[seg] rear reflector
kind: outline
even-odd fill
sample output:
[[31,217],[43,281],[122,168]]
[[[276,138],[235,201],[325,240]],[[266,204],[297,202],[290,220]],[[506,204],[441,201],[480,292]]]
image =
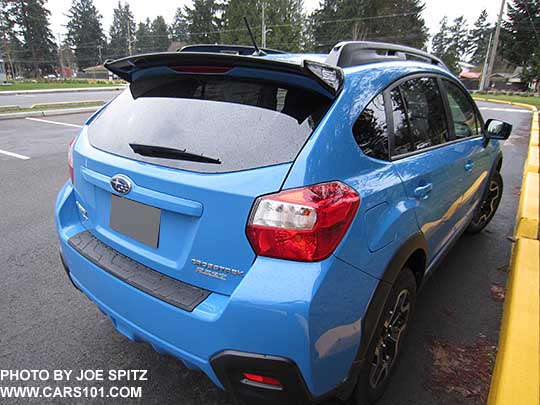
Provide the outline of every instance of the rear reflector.
[[73,183],[74,178],[73,159],[73,151],[75,140],[78,138],[76,137],[71,140],[71,141],[69,145],[68,152],[68,160],[69,174],[71,182]]
[[343,238],[358,209],[360,198],[354,189],[338,181],[322,183],[301,188],[286,190],[279,193],[260,197],[256,200],[249,219],[246,232],[249,240],[257,255],[289,260],[313,262],[322,260],[330,256]]
[[264,384],[270,385],[276,387],[282,387],[281,383],[278,379],[270,377],[255,374],[249,373],[243,373],[243,375],[247,380],[259,383]]

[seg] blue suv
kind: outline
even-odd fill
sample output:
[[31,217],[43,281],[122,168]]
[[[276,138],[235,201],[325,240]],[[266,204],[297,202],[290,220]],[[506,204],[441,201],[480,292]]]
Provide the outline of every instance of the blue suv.
[[484,121],[467,91],[438,58],[416,49],[380,43],[346,42],[336,45],[328,55],[298,55],[269,50],[250,55],[254,49],[234,46],[192,46],[177,52],[134,56],[106,63],[108,69],[129,83],[129,88],[95,114],[87,122],[69,148],[70,179],[58,194],[55,210],[62,259],[69,278],[129,339],[149,342],[156,351],[174,356],[191,368],[203,371],[215,384],[247,402],[306,403],[334,396],[366,404],[377,399],[387,385],[410,322],[419,288],[462,233],[482,231],[494,215],[502,195],[501,152],[497,141],[509,137],[512,126],[497,120]]

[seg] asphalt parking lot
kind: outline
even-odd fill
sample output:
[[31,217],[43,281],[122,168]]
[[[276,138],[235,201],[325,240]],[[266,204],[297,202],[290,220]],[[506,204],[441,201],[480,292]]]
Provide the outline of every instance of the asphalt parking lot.
[[[229,397],[210,382],[204,374],[190,370],[173,358],[157,354],[148,345],[131,342],[116,331],[107,318],[68,282],[59,259],[53,214],[55,196],[68,176],[67,146],[89,114],[79,114],[35,119],[0,120],[0,320],[0,369],[65,369],[69,370],[96,369],[148,369],[148,382],[125,384],[142,387],[142,403],[233,404]],[[507,120],[514,125],[513,136],[502,145],[505,156],[502,172],[505,182],[504,194],[498,212],[486,230],[478,235],[462,237],[426,285],[418,300],[417,309],[401,360],[388,390],[379,404],[457,404],[482,403],[497,342],[507,270],[512,246],[511,238],[518,203],[522,172],[530,130],[531,113],[527,110],[490,103],[479,103],[483,116]]]

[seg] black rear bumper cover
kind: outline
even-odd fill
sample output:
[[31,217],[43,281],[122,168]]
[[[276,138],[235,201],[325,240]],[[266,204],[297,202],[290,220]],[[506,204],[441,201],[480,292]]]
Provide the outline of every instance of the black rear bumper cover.
[[[336,395],[335,389],[319,397],[314,397],[307,387],[299,369],[293,361],[283,357],[226,350],[212,357],[210,361],[212,367],[220,381],[226,390],[234,394],[237,399],[244,403],[251,404],[288,404],[292,405],[318,403]],[[282,385],[281,389],[267,388],[259,384],[248,384],[242,374],[244,372],[262,375],[278,379]]]

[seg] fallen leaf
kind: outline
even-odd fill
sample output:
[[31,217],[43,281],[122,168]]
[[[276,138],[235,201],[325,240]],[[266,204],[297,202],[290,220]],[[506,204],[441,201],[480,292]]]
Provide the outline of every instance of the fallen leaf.
[[489,386],[496,355],[496,347],[490,343],[485,335],[480,334],[473,344],[462,346],[453,344],[434,338],[429,338],[430,349],[432,360],[432,366],[430,371],[428,388],[456,394],[474,403],[486,404]]
[[505,294],[505,288],[502,286],[494,284],[495,285],[492,285],[490,289],[492,298],[497,301],[502,302],[504,302]]

